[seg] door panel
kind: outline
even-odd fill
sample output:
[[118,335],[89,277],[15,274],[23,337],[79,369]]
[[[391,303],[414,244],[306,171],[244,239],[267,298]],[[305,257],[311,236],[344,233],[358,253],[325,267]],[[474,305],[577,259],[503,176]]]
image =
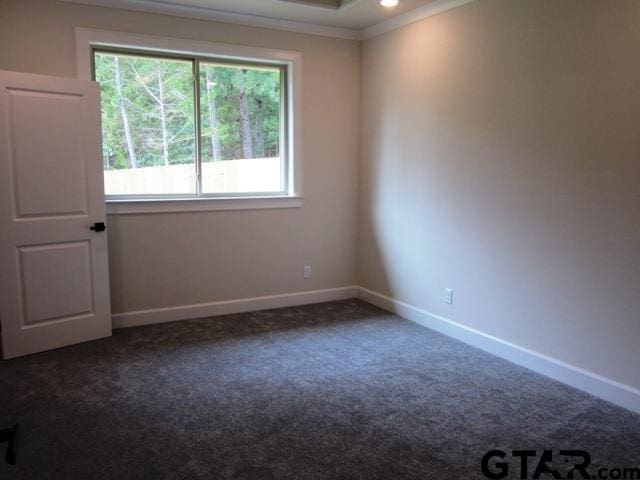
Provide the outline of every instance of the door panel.
[[[82,96],[47,92],[8,89],[9,99],[9,123],[12,135],[11,142],[13,148],[10,153],[14,175],[18,216],[57,215],[67,213],[87,213],[84,148],[82,130]],[[58,123],[60,119],[64,119],[64,123]]]
[[108,336],[111,332],[106,232],[94,232],[88,229],[95,222],[105,222],[105,211],[100,131],[99,86],[93,82],[0,71],[0,266],[0,314],[3,358],[9,358]]
[[[22,297],[26,310],[23,314],[23,325],[31,325],[52,320],[62,320],[81,315],[93,315],[93,288],[91,274],[91,251],[89,242],[76,242],[19,248]],[[57,281],[63,277],[66,281]]]

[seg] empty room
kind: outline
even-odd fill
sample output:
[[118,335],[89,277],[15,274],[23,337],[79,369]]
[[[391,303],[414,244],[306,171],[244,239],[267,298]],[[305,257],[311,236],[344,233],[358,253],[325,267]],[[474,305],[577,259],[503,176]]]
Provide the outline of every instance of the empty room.
[[0,479],[381,479],[640,479],[640,0],[0,0]]

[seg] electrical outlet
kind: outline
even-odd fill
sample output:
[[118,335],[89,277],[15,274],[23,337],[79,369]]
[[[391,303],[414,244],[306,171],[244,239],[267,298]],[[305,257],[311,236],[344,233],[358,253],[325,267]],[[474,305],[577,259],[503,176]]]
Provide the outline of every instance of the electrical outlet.
[[311,278],[312,275],[311,270],[311,266],[309,265],[305,265],[304,268],[303,275],[305,279],[307,279]]
[[445,288],[444,302],[448,304],[452,304],[453,302],[453,290],[449,288]]

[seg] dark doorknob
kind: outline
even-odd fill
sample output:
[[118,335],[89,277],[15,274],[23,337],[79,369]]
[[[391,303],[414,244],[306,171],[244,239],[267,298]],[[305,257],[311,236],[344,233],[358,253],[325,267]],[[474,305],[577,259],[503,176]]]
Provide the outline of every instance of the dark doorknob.
[[101,222],[97,222],[89,229],[97,232],[101,232],[107,229],[105,223]]

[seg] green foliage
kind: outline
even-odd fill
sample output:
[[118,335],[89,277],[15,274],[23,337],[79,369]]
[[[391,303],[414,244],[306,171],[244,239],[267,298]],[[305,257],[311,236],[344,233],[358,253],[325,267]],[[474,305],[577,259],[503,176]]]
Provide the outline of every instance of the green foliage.
[[[280,122],[280,71],[273,69],[249,68],[203,63],[200,66],[201,104],[202,121],[201,128],[203,137],[210,137],[217,134],[221,145],[221,159],[235,159],[244,158],[242,144],[243,136],[241,99],[241,91],[243,85],[249,100],[247,113],[250,119],[251,131],[247,133],[253,142],[253,158],[274,157],[279,156]],[[215,156],[211,149],[207,149],[203,138],[203,161],[212,160]],[[214,103],[217,111],[217,125],[211,125],[211,108]]]
[[[188,61],[95,52],[95,77],[102,87],[102,114],[103,148],[105,169],[114,169],[190,163],[195,161],[194,83],[192,77],[192,62]],[[280,118],[280,70],[273,69],[201,63],[200,70],[201,149],[203,161],[244,158],[243,141],[250,139],[254,158],[279,156]],[[240,100],[246,94],[245,110]],[[126,135],[128,122],[130,134]]]

